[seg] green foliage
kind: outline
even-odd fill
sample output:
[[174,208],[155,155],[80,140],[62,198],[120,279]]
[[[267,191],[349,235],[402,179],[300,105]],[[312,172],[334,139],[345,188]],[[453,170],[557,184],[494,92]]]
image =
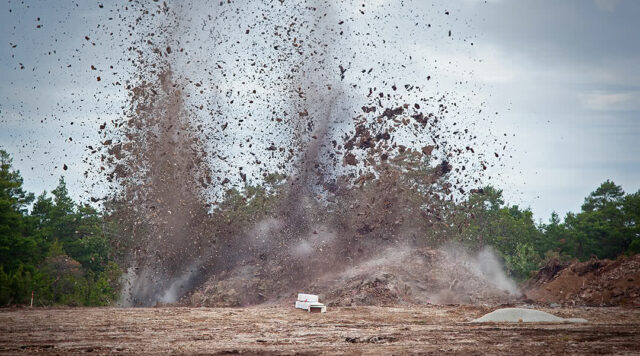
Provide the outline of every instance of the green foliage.
[[568,213],[565,219],[570,244],[568,252],[581,260],[585,260],[593,256],[600,258],[614,258],[628,249],[632,241],[634,230],[637,234],[637,228],[634,227],[638,212],[634,209],[635,199],[631,196],[626,198],[621,188],[610,181],[606,181],[586,198],[580,213],[576,214]]
[[640,238],[635,238],[631,243],[627,251],[627,254],[635,254],[640,253]]
[[[31,295],[32,292],[41,299],[44,297],[48,301],[51,297],[51,292],[49,288],[50,280],[48,276],[32,266],[28,266],[20,265],[15,271],[8,273],[5,272],[2,266],[0,266],[0,305],[15,304],[26,304],[30,303]],[[34,302],[35,306],[38,304]]]
[[[102,231],[102,215],[92,207],[78,205],[70,198],[65,181],[61,179],[49,198],[45,191],[34,200],[34,195],[22,190],[22,179],[17,171],[12,170],[10,157],[5,151],[0,150],[0,305],[29,303],[32,291],[35,296],[34,305],[66,304],[71,305],[107,305],[115,301],[120,289],[119,282],[121,270],[111,257],[111,244]],[[30,214],[27,209],[33,201]]]
[[623,232],[628,238],[631,241],[627,250],[628,254],[640,253],[640,190],[638,192],[625,196],[622,203],[623,223]]
[[112,261],[108,262],[103,271],[97,274],[89,270],[88,280],[90,284],[90,288],[88,288],[87,303],[89,305],[104,306],[110,305],[117,301],[119,293],[122,287],[121,282],[122,271],[116,262]]
[[470,221],[457,237],[458,241],[474,249],[486,244],[493,246],[503,258],[506,266],[511,275],[520,280],[528,278],[531,271],[537,270],[550,255],[563,260],[577,258],[583,261],[592,257],[603,258],[614,258],[625,252],[629,254],[640,252],[640,192],[625,195],[621,187],[607,180],[586,197],[580,213],[567,213],[563,223],[557,214],[553,212],[548,223],[536,225],[529,209],[523,210],[516,206],[506,207],[502,198],[502,192],[491,187],[484,188],[480,193],[472,194],[469,199],[470,212],[464,216]]
[[518,280],[524,280],[529,278],[532,272],[538,270],[542,260],[532,244],[525,243],[518,243],[515,249],[515,254],[505,255],[504,256],[507,268],[514,277]]
[[0,260],[6,272],[11,273],[17,270],[21,264],[32,263],[36,245],[35,241],[24,233],[26,229],[24,215],[26,212],[28,204],[33,201],[33,195],[25,192],[22,188],[23,181],[18,171],[13,171],[11,165],[12,161],[8,154],[4,151],[0,149]]
[[601,184],[594,192],[590,193],[588,197],[587,196],[581,210],[584,212],[591,212],[605,209],[620,202],[624,196],[624,192],[621,187],[608,180]]
[[560,219],[556,212],[552,212],[550,219],[548,224],[540,224],[539,228],[542,233],[541,239],[536,242],[536,250],[545,252],[553,251],[560,255],[561,251],[568,251],[572,249],[568,247],[569,245],[568,237],[569,233],[565,225]]
[[469,223],[457,237],[458,241],[473,249],[477,249],[484,245],[491,245],[503,259],[508,270],[512,276],[519,280],[527,278],[530,271],[537,269],[541,262],[541,257],[535,247],[544,240],[544,235],[534,223],[532,212],[528,209],[523,210],[516,206],[506,206],[502,197],[502,191],[491,187],[486,187],[469,197]]

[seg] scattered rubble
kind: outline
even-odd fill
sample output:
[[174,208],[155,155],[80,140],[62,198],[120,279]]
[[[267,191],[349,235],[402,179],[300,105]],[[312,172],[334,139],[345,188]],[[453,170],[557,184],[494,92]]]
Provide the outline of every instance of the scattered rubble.
[[346,336],[345,341],[351,343],[370,343],[379,344],[398,341],[397,340],[397,338],[392,336],[372,336],[370,337],[347,337]]

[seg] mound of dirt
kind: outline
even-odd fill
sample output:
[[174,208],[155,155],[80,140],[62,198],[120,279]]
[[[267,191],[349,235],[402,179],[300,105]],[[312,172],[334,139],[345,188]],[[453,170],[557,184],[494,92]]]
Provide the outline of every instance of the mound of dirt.
[[541,303],[556,303],[574,305],[607,306],[640,306],[640,254],[629,257],[621,257],[615,260],[602,260],[594,259],[584,262],[576,262],[569,264],[561,264],[556,261],[552,261],[524,286],[523,290],[528,298]]
[[297,292],[306,292],[320,295],[320,300],[330,306],[377,306],[407,304],[446,304],[450,303],[471,304],[497,304],[514,302],[518,296],[498,287],[492,276],[481,271],[473,265],[462,262],[465,257],[455,256],[442,250],[426,249],[396,249],[387,250],[375,258],[353,265],[344,270],[329,272],[310,269],[306,273],[307,278],[300,278],[306,283],[295,287],[287,286],[286,276],[287,269],[282,266],[274,266],[263,269],[248,265],[225,274],[213,277],[180,300],[180,304],[191,306],[239,306],[257,304],[264,302],[292,302]]

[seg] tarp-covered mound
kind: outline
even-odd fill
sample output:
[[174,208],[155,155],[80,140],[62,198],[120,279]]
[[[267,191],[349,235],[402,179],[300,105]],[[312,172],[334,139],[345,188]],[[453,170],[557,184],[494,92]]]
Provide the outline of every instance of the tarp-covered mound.
[[576,262],[569,264],[562,264],[557,261],[551,261],[533,278],[524,286],[523,291],[529,299],[542,303],[556,303],[574,305],[607,306],[640,306],[640,254],[629,257],[621,257],[615,260],[602,260],[594,259],[584,262]]
[[502,308],[494,311],[472,321],[472,323],[499,322],[497,323],[504,322],[515,323],[519,322],[532,323],[583,323],[588,321],[582,318],[563,318],[550,314],[546,312],[532,309],[518,308]]
[[390,249],[376,257],[338,271],[308,270],[305,285],[287,286],[286,266],[272,266],[274,273],[262,273],[260,268],[248,265],[225,274],[212,277],[198,288],[181,299],[180,304],[195,306],[238,306],[256,304],[268,301],[273,302],[292,302],[297,292],[319,294],[321,302],[331,306],[382,305],[442,303],[483,304],[496,304],[514,302],[520,293],[505,278],[501,270],[493,270],[494,266],[486,266],[476,258],[444,251],[443,250],[424,249]]

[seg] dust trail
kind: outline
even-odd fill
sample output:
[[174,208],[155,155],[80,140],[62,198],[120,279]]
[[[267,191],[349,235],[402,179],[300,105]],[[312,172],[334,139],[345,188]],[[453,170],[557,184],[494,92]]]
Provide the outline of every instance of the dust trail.
[[[145,82],[133,89],[131,116],[124,131],[124,137],[130,136],[136,139],[114,145],[111,149],[117,149],[124,158],[119,163],[115,172],[122,185],[121,195],[117,197],[121,207],[127,208],[116,210],[121,222],[129,228],[135,245],[131,247],[133,254],[125,291],[132,299],[124,302],[136,305],[153,303],[173,281],[173,276],[180,276],[192,268],[191,264],[201,253],[204,241],[200,238],[202,233],[198,224],[207,215],[196,183],[202,168],[206,162],[197,138],[185,118],[182,95],[179,85],[173,80],[171,71],[159,73],[156,83]],[[193,181],[184,179],[189,176]]]

